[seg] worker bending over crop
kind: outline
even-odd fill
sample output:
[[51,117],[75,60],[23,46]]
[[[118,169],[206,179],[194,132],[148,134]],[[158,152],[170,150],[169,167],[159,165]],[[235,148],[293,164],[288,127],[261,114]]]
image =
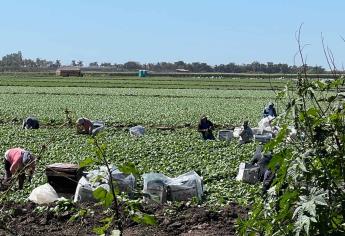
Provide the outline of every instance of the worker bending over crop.
[[277,116],[276,110],[273,103],[271,102],[270,102],[267,107],[264,108],[263,113],[263,117],[267,117],[270,116],[274,118]]
[[212,132],[212,131],[214,128],[214,126],[212,122],[208,120],[208,118],[204,115],[203,115],[200,120],[199,124],[198,125],[198,131],[202,134],[202,138],[205,140],[214,140],[215,138]]
[[240,138],[239,144],[241,145],[242,144],[248,143],[252,141],[253,137],[253,132],[251,128],[250,128],[248,124],[250,123],[248,121],[244,121],[243,125],[243,129],[241,133],[239,134]]
[[36,157],[30,153],[30,152],[20,148],[13,148],[8,150],[5,153],[4,161],[5,171],[5,175],[4,184],[8,183],[15,174],[19,174],[18,175],[19,190],[23,188],[23,186],[25,178],[25,172],[27,169],[28,173],[28,179],[31,183],[31,179],[35,170],[36,161]]
[[26,129],[38,129],[39,127],[39,122],[37,118],[33,117],[30,117],[26,118],[23,122],[23,127],[21,128]]
[[104,129],[104,123],[99,121],[92,122],[92,121],[86,118],[80,118],[76,121],[77,133],[82,134],[90,134],[95,135],[100,131]]

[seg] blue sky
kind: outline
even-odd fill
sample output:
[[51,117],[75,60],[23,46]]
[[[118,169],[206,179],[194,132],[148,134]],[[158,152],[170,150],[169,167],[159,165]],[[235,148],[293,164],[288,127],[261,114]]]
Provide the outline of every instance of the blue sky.
[[294,64],[294,56],[297,50],[295,33],[301,23],[304,23],[302,31],[302,41],[310,45],[305,49],[308,64],[326,66],[326,61],[323,54],[321,40],[321,32],[323,33],[326,43],[332,49],[338,68],[345,64],[345,43],[340,36],[345,37],[344,17],[345,1],[339,0],[328,1],[308,0],[263,0],[259,1],[241,0],[130,0],[125,1],[109,0],[61,0],[57,1],[47,0],[0,0],[0,56],[21,50],[25,58],[61,59],[67,65],[74,59],[89,62],[96,61],[101,62],[122,63],[131,60],[143,63],[165,61],[205,62],[213,65],[232,62],[240,64],[256,61]]

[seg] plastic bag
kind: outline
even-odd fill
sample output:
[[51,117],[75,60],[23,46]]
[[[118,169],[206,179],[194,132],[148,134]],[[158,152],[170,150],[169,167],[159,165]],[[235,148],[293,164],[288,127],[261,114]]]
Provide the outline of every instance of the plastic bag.
[[74,197],[74,202],[81,202],[90,201],[94,201],[93,192],[93,190],[91,185],[89,181],[84,177],[83,177],[79,180]]
[[236,178],[237,181],[241,181],[254,184],[255,183],[259,181],[259,172],[260,168],[251,164],[245,163],[240,163],[239,168],[238,174]]
[[229,130],[220,130],[218,133],[218,139],[221,140],[231,141],[231,140],[233,137],[233,131]]
[[59,198],[56,192],[52,186],[50,184],[46,183],[46,184],[40,186],[34,189],[31,193],[29,197],[29,200],[37,204],[47,204],[55,201]]
[[94,135],[94,136],[98,134],[100,131],[104,130],[105,126],[105,123],[102,121],[92,121],[93,126],[92,135]]
[[258,135],[254,135],[254,140],[262,143],[266,143],[271,140],[273,136],[272,135],[271,133],[267,133],[267,134]]
[[243,128],[241,127],[236,127],[233,132],[233,137],[237,138],[241,137],[239,135],[243,130]]
[[131,173],[130,175],[122,173],[122,172],[117,169],[114,169],[112,172],[112,178],[117,184],[117,186],[121,192],[131,192],[134,190],[136,183],[135,178]]
[[142,126],[134,126],[136,127],[131,127],[129,130],[131,136],[139,137],[144,135],[145,131],[145,128]]
[[152,199],[156,199],[158,198],[160,202],[165,202],[164,195],[165,195],[164,191],[166,191],[166,200],[176,201],[180,201],[189,200],[193,197],[201,198],[203,194],[203,186],[202,179],[195,171],[191,171],[175,178],[170,178],[162,174],[158,173],[151,173],[143,175],[144,181],[144,187],[143,192],[147,195]]
[[[100,187],[104,188],[108,191],[110,191],[110,186],[108,169],[104,166],[101,166],[99,169],[90,171],[86,176],[81,178],[78,183],[74,198],[74,202],[80,201],[78,202],[89,201],[95,201],[93,195],[93,191]],[[119,188],[120,191],[130,193],[134,190],[136,183],[135,177],[131,174],[125,174],[120,171],[115,167],[110,167],[110,169],[113,181],[113,185],[115,188]]]
[[264,118],[263,118],[259,121],[258,126],[260,129],[264,129],[271,126],[270,123],[274,118],[275,117],[269,116]]

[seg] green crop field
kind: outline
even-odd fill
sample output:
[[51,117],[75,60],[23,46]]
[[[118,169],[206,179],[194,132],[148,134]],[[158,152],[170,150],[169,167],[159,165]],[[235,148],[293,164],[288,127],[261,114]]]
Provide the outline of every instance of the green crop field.
[[[270,101],[275,101],[275,95],[268,80],[254,79],[149,78],[145,79],[127,78],[72,78],[13,76],[2,76],[0,80],[0,102],[2,106],[0,113],[0,144],[0,153],[4,153],[8,148],[19,146],[35,152],[40,150],[41,145],[50,142],[47,151],[43,153],[31,186],[26,185],[25,189],[9,196],[16,200],[24,200],[33,188],[45,182],[44,165],[56,162],[70,162],[77,163],[88,157],[92,157],[91,147],[87,143],[88,136],[76,134],[75,129],[65,126],[61,127],[65,120],[65,109],[71,110],[74,117],[87,117],[93,120],[104,120],[107,127],[101,141],[107,145],[107,154],[112,163],[116,165],[133,162],[141,173],[160,172],[169,176],[176,176],[195,169],[204,178],[205,190],[205,204],[220,205],[232,201],[248,203],[260,192],[260,187],[241,183],[235,181],[239,163],[250,160],[255,149],[255,143],[237,147],[237,139],[231,142],[215,141],[203,142],[195,128],[201,115],[206,114],[217,126],[217,130],[226,127],[238,126],[247,118],[254,128],[260,119],[263,106]],[[21,130],[21,120],[30,115],[34,115],[40,120],[42,129],[37,130]],[[145,126],[147,131],[144,137],[136,139],[129,136],[128,127],[139,124]],[[272,83],[282,88],[285,82],[277,79]],[[169,126],[175,130],[159,130],[158,126]],[[138,178],[138,190],[142,189],[142,178]]]

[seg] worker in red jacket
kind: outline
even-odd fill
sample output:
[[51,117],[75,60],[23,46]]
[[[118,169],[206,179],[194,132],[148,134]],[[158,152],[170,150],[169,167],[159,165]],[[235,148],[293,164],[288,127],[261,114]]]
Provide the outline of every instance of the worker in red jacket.
[[8,183],[15,174],[19,174],[18,177],[19,189],[22,189],[23,187],[24,182],[25,178],[25,172],[27,169],[28,173],[29,182],[31,182],[31,179],[35,170],[36,161],[36,157],[29,152],[23,149],[19,148],[13,148],[6,151],[5,156],[4,162],[6,174],[4,181],[4,183]]

